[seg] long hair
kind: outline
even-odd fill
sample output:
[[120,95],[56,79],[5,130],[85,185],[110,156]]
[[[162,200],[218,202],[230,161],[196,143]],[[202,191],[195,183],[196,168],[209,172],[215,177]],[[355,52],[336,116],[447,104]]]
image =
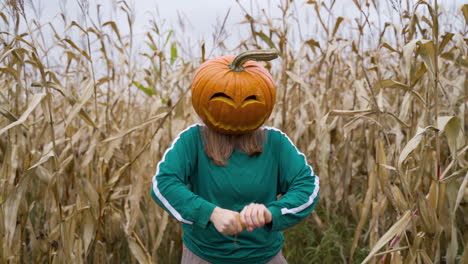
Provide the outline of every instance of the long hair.
[[202,133],[204,141],[204,150],[208,157],[218,166],[227,166],[227,161],[230,157],[235,149],[244,152],[250,156],[253,156],[262,153],[265,136],[265,132],[260,128],[248,133],[239,135],[227,135],[219,133],[206,126],[202,126]]

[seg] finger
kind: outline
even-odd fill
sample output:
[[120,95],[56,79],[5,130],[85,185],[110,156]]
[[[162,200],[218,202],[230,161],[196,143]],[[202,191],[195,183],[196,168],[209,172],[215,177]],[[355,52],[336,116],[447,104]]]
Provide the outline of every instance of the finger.
[[257,228],[261,226],[259,222],[259,217],[258,217],[260,213],[260,212],[259,208],[260,209],[258,205],[257,205],[253,208],[252,213],[252,214],[251,218],[255,228]]
[[245,228],[245,224],[244,226],[242,219],[240,218],[242,218],[242,214],[238,214],[240,215],[237,215],[237,220],[239,221],[237,221],[242,230],[241,231]]
[[228,236],[233,235],[237,232],[235,232],[235,228],[234,226],[230,226],[226,228],[225,235],[230,235]]
[[240,214],[238,213],[236,213],[234,217],[235,219],[235,220],[232,226],[233,227],[233,231],[237,234],[237,233],[242,232],[243,228],[242,223],[240,219]]
[[223,229],[221,233],[224,235],[231,235],[231,233],[229,227],[225,227],[227,228]]
[[265,222],[266,224],[271,223],[272,219],[272,215],[270,211],[269,212],[268,208],[265,208],[264,214],[265,220]]
[[245,215],[245,220],[244,224],[245,224],[248,230],[248,231],[252,231],[254,227],[254,225],[252,221],[252,211],[253,207],[254,206],[250,205],[244,210],[246,210]]
[[256,227],[256,225],[254,221],[255,220],[256,210],[257,204],[254,203],[249,206],[249,212],[247,216],[247,218],[250,224],[250,231],[253,231]]
[[260,206],[257,214],[257,218],[259,225],[259,227],[261,227],[265,225],[265,222],[264,211],[267,209],[263,206],[264,205]]
[[242,228],[242,224],[240,220],[240,214],[236,212],[231,215],[230,223],[229,227],[231,231],[231,233],[236,234],[242,231],[243,227]]
[[243,228],[246,228],[246,208],[248,207],[244,207],[244,208],[240,213],[239,219]]
[[237,222],[236,229],[236,234],[242,232],[244,228],[243,227],[240,222]]
[[230,236],[235,234],[232,228],[233,227],[229,228],[230,229],[226,231],[225,234],[226,235]]

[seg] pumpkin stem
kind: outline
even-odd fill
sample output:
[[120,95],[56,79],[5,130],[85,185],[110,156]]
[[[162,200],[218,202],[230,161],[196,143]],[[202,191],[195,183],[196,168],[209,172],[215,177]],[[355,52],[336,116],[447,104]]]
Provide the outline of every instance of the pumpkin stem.
[[278,51],[274,49],[269,49],[265,50],[257,50],[247,51],[242,53],[235,57],[231,64],[227,65],[231,70],[236,72],[240,72],[244,70],[244,67],[242,66],[245,62],[249,60],[262,61],[269,61],[277,58],[278,56]]

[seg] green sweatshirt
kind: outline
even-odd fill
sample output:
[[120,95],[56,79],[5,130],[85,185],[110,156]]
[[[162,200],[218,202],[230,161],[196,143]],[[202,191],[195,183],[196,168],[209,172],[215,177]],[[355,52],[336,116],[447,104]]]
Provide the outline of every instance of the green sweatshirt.
[[[196,124],[181,132],[168,149],[157,166],[157,170],[152,182],[151,194],[154,200],[174,217],[183,224],[183,242],[195,254],[209,262],[217,264],[254,263],[266,263],[278,253],[282,247],[284,238],[280,231],[295,225],[311,212],[317,203],[319,195],[319,179],[308,164],[305,157],[284,133],[275,128],[263,127],[266,137],[262,154],[249,157],[246,153],[236,150],[232,153],[227,166],[216,166],[204,152],[202,135],[200,130],[202,125]],[[215,206],[239,212],[249,203],[258,203],[265,204],[272,214],[272,223],[251,232],[243,231],[235,237],[220,234],[209,220]],[[278,201],[277,194],[283,194]]]

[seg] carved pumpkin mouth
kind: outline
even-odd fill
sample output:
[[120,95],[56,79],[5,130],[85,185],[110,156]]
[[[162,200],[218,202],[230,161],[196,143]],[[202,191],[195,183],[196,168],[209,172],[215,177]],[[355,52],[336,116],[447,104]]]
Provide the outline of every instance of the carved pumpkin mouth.
[[202,108],[210,124],[220,129],[236,133],[237,132],[242,132],[254,129],[261,126],[264,122],[268,115],[268,113],[264,114],[258,121],[253,124],[249,125],[234,125],[226,124],[221,121],[216,120],[206,108]]

